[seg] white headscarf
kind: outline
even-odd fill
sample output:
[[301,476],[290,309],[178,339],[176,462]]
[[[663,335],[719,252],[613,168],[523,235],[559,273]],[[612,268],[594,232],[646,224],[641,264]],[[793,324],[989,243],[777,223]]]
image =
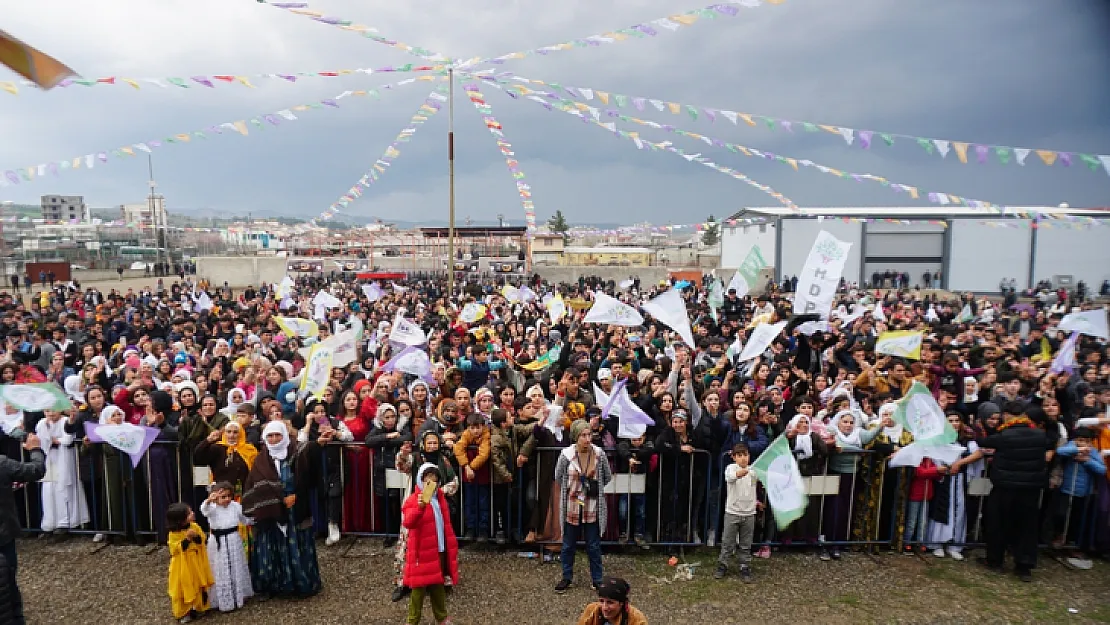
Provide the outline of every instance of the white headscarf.
[[[102,409],[99,415],[99,424],[108,424],[113,414],[119,412],[123,417],[123,410],[114,405],[108,405]],[[126,423],[126,420],[122,421]]]
[[[804,435],[796,434],[795,437],[793,450],[796,458],[802,460],[810,458],[813,454],[812,429]],[[788,429],[796,429],[798,424],[802,419],[806,420],[808,426],[812,422],[810,418],[801,414],[797,414],[792,418],[788,424]]]
[[[904,428],[896,422],[894,426],[890,427],[883,427],[883,432],[892,443],[898,444]],[[878,413],[880,421],[887,416],[892,416],[897,408],[897,404],[893,402],[888,402],[880,406]]]
[[65,378],[63,384],[65,392],[74,402],[84,403],[84,397],[81,388],[83,385],[81,376],[77,375],[70,375]]
[[[829,427],[832,427],[840,447],[852,447],[856,449],[862,449],[863,445],[861,438],[860,426],[856,415],[850,410],[842,410],[835,415]],[[841,431],[839,425],[841,418],[846,415],[852,417],[852,431],[846,435]]]
[[[967,404],[977,402],[979,399],[978,393],[981,387],[976,379],[972,377],[965,377],[964,380],[963,403]],[[967,387],[969,383],[972,385],[974,390],[968,394]]]
[[[262,435],[263,441],[266,445],[270,456],[273,460],[278,461],[286,459],[290,442],[288,432],[284,422],[280,421],[271,421],[265,427]],[[272,433],[281,433],[282,439],[279,443],[273,444],[269,442],[268,437]]]

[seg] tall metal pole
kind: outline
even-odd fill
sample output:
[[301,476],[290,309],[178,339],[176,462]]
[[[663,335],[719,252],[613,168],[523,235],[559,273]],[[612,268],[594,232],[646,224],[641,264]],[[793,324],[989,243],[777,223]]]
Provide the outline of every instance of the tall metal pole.
[[454,91],[453,68],[448,68],[449,86],[449,102],[448,106],[449,112],[448,150],[449,168],[449,213],[448,242],[448,257],[447,261],[449,290],[448,297],[453,297],[454,291],[454,265],[455,259],[454,248],[455,226],[455,176],[453,123],[454,113]]
[[152,233],[154,237],[156,252],[156,263],[161,263],[163,252],[161,239],[158,232],[158,225],[159,223],[155,192],[156,186],[153,173],[152,155],[148,154],[148,169],[149,177],[148,181],[150,192],[148,200],[151,220]]

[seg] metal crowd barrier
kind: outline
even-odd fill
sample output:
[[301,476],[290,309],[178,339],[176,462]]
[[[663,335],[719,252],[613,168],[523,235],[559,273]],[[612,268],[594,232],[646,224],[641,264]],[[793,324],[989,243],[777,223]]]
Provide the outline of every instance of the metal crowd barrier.
[[[634,539],[637,510],[643,510],[644,541],[651,546],[690,547],[719,541],[727,491],[722,477],[727,457],[696,449],[683,471],[660,454],[644,473],[617,473],[616,449],[604,449],[613,477],[603,492],[608,510],[608,523],[601,530],[603,544],[616,545]],[[871,452],[855,452],[855,473],[830,472],[827,458],[822,473],[804,478],[809,498],[807,513],[816,515],[817,539],[799,542],[775,526],[772,511],[761,487],[755,547],[801,545],[873,548],[903,544],[936,548],[928,539],[928,505],[920,506],[921,538],[904,541],[897,519],[907,508],[909,484],[914,468],[891,469]],[[73,478],[84,493],[90,523],[60,529],[73,534],[97,534],[129,538],[158,537],[164,528],[165,505],[182,500],[198,511],[198,522],[205,524],[198,507],[207,497],[206,468],[193,466],[191,453],[182,453],[176,441],[156,441],[150,449],[171,461],[160,468],[158,484],[153,481],[150,450],[134,469],[128,456],[118,452],[112,462],[101,444],[77,444],[62,450],[74,454]],[[387,538],[397,537],[399,505],[411,490],[410,475],[389,467],[381,477],[371,448],[364,455],[347,451],[367,447],[363,442],[333,442],[328,446],[339,452],[340,510],[360,512],[348,498],[362,491],[366,507],[357,518],[328,519],[328,453],[322,454],[321,481],[312,504],[317,531],[326,532],[328,520],[339,523],[343,536]],[[561,448],[539,448],[524,467],[514,467],[513,483],[495,486],[491,475],[488,500],[489,538],[501,527],[509,544],[518,544],[530,530],[536,530],[538,545],[559,544],[560,540],[544,536],[557,525],[561,534],[562,515],[554,516],[549,509],[560,505],[559,488],[552,476]],[[1065,549],[1095,544],[1098,490],[1080,500],[1057,489],[1041,491],[1042,538],[1046,544],[1063,535]],[[981,547],[984,543],[984,510],[992,485],[987,477],[965,478],[963,511],[966,515],[966,539],[946,542],[942,547]],[[21,516],[25,533],[42,533],[41,483],[22,485]],[[470,534],[465,512],[469,495],[459,474],[460,489],[451,499],[453,524],[460,538]],[[879,494],[861,513],[856,495],[861,485]],[[862,461],[874,463],[868,474],[879,484],[863,483]],[[1061,529],[1053,523],[1061,507],[1066,506]],[[364,473],[351,464],[353,458],[369,465]],[[374,491],[379,478],[385,490],[384,498]],[[105,478],[118,471],[119,487]],[[541,514],[532,511],[543,504],[549,508]],[[1073,476],[1069,490],[1073,491],[1079,467]],[[896,480],[892,488],[885,487],[888,479]],[[110,462],[118,463],[118,470],[110,470]],[[890,516],[884,527],[880,522],[883,516]],[[541,483],[540,474],[553,478]]]

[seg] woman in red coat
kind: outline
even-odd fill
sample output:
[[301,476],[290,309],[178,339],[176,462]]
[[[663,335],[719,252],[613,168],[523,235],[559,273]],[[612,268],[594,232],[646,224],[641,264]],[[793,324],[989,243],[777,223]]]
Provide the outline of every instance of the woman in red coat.
[[415,625],[420,623],[425,595],[430,598],[435,619],[439,625],[448,625],[445,580],[449,577],[454,585],[458,585],[458,549],[457,540],[451,524],[449,508],[445,498],[438,488],[441,480],[438,466],[427,462],[418,469],[415,491],[407,498],[402,508],[402,523],[408,531],[408,542],[403,578],[404,586],[412,589],[406,623]]

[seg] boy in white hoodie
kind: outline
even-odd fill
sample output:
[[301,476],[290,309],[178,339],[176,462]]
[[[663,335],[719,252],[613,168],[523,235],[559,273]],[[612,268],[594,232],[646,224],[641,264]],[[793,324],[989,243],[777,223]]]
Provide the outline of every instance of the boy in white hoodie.
[[721,547],[718,565],[714,575],[715,579],[722,579],[727,573],[729,563],[737,553],[737,545],[739,541],[740,576],[742,581],[750,583],[753,579],[750,567],[751,559],[751,551],[757,511],[761,505],[757,499],[756,479],[749,469],[750,456],[748,447],[743,443],[737,443],[733,448],[731,454],[733,462],[725,468],[724,473],[727,491]]

